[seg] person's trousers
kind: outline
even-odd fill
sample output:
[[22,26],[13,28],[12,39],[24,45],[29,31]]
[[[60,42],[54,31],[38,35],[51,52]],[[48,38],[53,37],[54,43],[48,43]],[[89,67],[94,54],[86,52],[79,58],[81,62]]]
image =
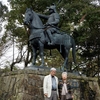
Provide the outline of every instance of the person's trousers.
[[61,95],[61,100],[66,100],[66,95]]
[[45,97],[45,100],[58,100],[57,91],[53,91],[52,90],[51,95],[49,98]]
[[61,100],[74,100],[72,99],[66,99],[66,95],[61,95]]

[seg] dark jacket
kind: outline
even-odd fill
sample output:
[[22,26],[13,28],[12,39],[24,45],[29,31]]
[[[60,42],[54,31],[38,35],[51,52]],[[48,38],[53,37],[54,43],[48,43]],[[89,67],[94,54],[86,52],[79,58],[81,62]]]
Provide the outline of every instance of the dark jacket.
[[[58,87],[59,95],[60,100],[61,98],[62,89],[63,85],[63,81],[59,81]],[[72,89],[70,84],[67,82],[66,84],[68,91],[68,93],[72,94],[71,88]]]

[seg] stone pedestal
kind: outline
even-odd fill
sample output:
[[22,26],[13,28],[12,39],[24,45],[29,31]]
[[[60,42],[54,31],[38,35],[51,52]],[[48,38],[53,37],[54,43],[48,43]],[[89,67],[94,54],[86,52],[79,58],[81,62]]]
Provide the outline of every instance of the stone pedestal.
[[[5,72],[0,72],[0,100],[44,100],[43,93],[43,80],[44,76],[49,74],[49,71],[43,70],[32,70],[29,69],[25,70],[19,70],[11,72],[9,72],[3,73]],[[68,73],[68,77],[69,81],[73,87],[74,88],[73,90],[74,100],[81,100],[80,97],[80,84],[78,82],[82,81],[81,80],[85,81],[84,80],[88,81],[91,88],[92,89],[96,91],[96,99],[94,100],[100,100],[99,97],[100,99],[100,91],[97,81],[98,80],[94,78],[90,78],[83,76],[81,76],[70,73]],[[57,76],[59,79],[60,81],[61,77],[61,72],[57,72]]]
[[10,72],[6,73],[2,73],[0,76],[1,76],[0,79],[0,100],[44,100],[43,97],[42,86],[43,80],[43,76],[38,73],[40,72],[36,71],[26,70],[20,70],[22,71]]

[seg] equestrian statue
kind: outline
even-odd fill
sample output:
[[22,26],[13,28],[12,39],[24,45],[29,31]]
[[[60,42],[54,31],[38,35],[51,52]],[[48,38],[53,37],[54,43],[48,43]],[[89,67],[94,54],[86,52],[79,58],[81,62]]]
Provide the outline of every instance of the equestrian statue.
[[[72,49],[73,62],[75,63],[75,42],[72,36],[68,35],[68,34],[61,31],[60,30],[57,25],[58,25],[60,19],[59,15],[56,10],[56,6],[54,4],[49,7],[48,7],[50,15],[45,15],[34,12],[32,8],[27,8],[26,12],[25,13],[24,24],[28,27],[30,32],[29,41],[30,44],[33,52],[33,57],[32,64],[35,65],[37,56],[37,50],[39,50],[41,59],[41,65],[39,66],[44,66],[45,62],[44,61],[44,49],[54,49],[56,48],[60,53],[64,59],[64,64],[62,65],[62,69],[63,71],[66,67],[66,71],[68,68],[68,55],[71,47]],[[42,17],[43,19],[47,20],[46,24],[43,24],[41,20]]]

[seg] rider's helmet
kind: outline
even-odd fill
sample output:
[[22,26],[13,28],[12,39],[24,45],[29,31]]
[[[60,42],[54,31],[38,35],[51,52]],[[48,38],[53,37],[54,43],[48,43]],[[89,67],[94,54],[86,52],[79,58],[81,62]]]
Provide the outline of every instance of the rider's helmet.
[[54,12],[58,12],[56,10],[56,8],[55,4],[52,4],[49,8],[48,6],[49,11],[51,8]]

